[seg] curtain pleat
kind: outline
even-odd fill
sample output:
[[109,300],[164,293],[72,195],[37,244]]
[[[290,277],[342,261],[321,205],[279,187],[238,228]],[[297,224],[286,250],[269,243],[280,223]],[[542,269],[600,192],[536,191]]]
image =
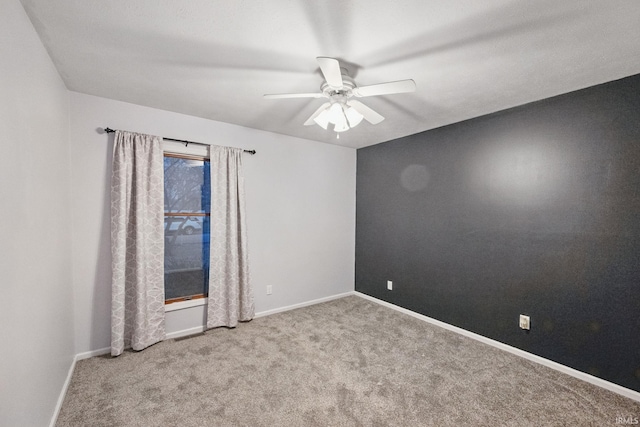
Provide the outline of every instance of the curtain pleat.
[[141,350],[165,338],[164,297],[164,205],[163,156],[160,137],[120,131],[116,131],[115,137],[111,189],[112,295],[111,334],[111,355],[116,356],[129,346],[135,350]]
[[212,328],[222,326],[235,327],[239,321],[248,321],[254,317],[254,308],[253,293],[250,285],[248,247],[247,241],[244,184],[242,165],[242,156],[243,150],[229,147],[220,147],[212,146],[210,156],[211,182],[210,265],[207,316],[207,327]]

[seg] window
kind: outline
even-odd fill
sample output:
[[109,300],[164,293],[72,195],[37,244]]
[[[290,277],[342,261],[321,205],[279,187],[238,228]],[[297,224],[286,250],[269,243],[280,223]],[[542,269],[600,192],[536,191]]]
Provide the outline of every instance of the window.
[[208,157],[201,155],[164,152],[164,226],[165,248],[164,264],[165,292],[165,304],[177,302],[205,298],[207,293],[209,270],[210,206],[210,169]]

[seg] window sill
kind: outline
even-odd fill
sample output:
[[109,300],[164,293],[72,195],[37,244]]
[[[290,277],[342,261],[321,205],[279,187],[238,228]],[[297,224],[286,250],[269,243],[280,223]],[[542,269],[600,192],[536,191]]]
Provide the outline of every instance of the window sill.
[[193,307],[206,305],[208,300],[207,298],[200,298],[196,299],[177,302],[169,304],[165,304],[165,312],[174,311]]

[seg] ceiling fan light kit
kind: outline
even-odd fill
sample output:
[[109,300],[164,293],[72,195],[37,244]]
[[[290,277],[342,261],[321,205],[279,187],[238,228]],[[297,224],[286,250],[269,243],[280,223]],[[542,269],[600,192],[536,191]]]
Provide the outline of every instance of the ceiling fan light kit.
[[413,92],[416,88],[415,82],[411,79],[359,87],[355,83],[344,68],[341,68],[338,59],[318,56],[317,60],[325,80],[321,87],[321,92],[317,93],[274,94],[264,95],[265,99],[303,98],[327,98],[330,102],[326,102],[315,111],[303,125],[308,126],[316,124],[326,130],[331,123],[338,139],[340,133],[355,127],[364,119],[374,125],[383,121],[384,117],[352,97],[363,97]]
[[364,117],[363,115],[359,113],[353,107],[349,106],[348,105],[345,111],[345,115],[348,121],[351,128],[352,128],[356,126],[361,122]]

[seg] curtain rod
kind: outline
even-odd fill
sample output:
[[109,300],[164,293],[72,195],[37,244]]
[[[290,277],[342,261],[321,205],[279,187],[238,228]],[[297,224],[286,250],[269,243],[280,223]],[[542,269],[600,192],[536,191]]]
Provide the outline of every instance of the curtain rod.
[[[173,138],[161,137],[165,140],[178,142],[185,143],[185,146],[188,146],[188,144],[193,144],[206,146],[210,146],[210,144],[208,144],[197,142],[185,140],[175,139]],[[108,127],[107,127],[103,130],[107,133],[113,133],[116,131],[112,129]],[[256,150],[242,150],[246,153],[248,153],[252,155],[256,154]]]

